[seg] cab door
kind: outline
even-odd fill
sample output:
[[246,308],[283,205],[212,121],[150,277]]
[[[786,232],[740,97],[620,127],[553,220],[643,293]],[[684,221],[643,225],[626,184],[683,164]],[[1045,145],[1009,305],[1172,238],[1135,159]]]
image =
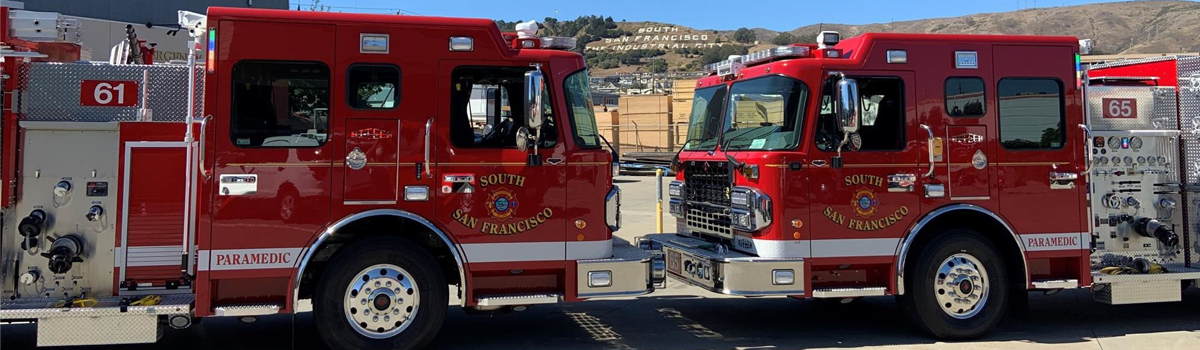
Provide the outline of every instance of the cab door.
[[835,102],[832,82],[825,82],[819,101],[815,142],[809,167],[811,204],[810,209],[811,254],[813,265],[844,264],[848,261],[863,263],[890,263],[898,242],[918,214],[923,178],[922,164],[927,134],[918,124],[913,88],[916,78],[909,72],[844,72],[847,76],[857,80],[863,117],[859,132],[862,146],[858,151],[842,150],[843,168],[835,168],[830,165],[843,135],[839,132],[834,114]]
[[331,86],[340,76],[334,69],[334,57],[333,48],[335,28],[331,25],[234,21],[221,21],[218,30],[218,78],[208,82],[219,84],[212,124],[213,171],[211,235],[207,254],[201,254],[201,270],[209,270],[212,278],[285,277],[276,279],[244,280],[258,288],[286,286],[302,247],[329,222],[332,166],[338,141],[329,130],[340,109],[331,102]]
[[[1022,46],[994,46],[993,55],[998,111],[998,178],[1000,210],[1023,240],[1034,238],[1064,238],[1053,242],[1070,242],[1070,246],[1038,247],[1034,250],[1055,250],[1078,257],[1080,251],[1086,252],[1087,247],[1083,246],[1085,231],[1084,182],[1081,175],[1084,141],[1077,125],[1083,123],[1080,92],[1075,86],[1074,52],[1070,47]],[[1042,57],[1059,59],[1034,65],[1023,62],[1023,57]]]
[[[434,176],[440,184],[437,190],[438,220],[461,244],[473,276],[486,276],[489,270],[501,271],[506,277],[512,269],[500,263],[541,261],[554,263],[546,265],[524,264],[521,271],[525,278],[512,280],[492,289],[523,288],[527,290],[560,290],[557,272],[537,271],[530,266],[542,266],[547,269],[562,270],[566,254],[566,167],[553,165],[564,161],[565,147],[558,139],[560,122],[547,123],[542,132],[543,140],[537,152],[543,161],[541,165],[527,165],[527,153],[516,148],[516,130],[525,124],[523,108],[524,92],[524,73],[532,68],[526,63],[442,60],[438,66],[439,111],[435,127],[437,163]],[[553,120],[558,120],[556,105],[546,105],[545,109]],[[547,85],[554,85],[552,75],[547,72]],[[487,289],[487,283],[475,284]]]

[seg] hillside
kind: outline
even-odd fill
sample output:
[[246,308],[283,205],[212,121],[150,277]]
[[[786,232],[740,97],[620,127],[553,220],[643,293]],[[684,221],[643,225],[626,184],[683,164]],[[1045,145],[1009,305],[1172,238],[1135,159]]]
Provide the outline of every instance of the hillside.
[[761,28],[752,28],[756,42],[740,43],[733,40],[735,30],[701,30],[664,23],[648,22],[608,22],[611,28],[605,38],[592,37],[579,47],[589,54],[589,62],[596,76],[625,72],[642,72],[659,71],[664,64],[669,71],[693,71],[713,60],[750,49],[769,47],[780,34],[790,35],[793,41],[807,42],[812,40],[820,29],[838,31],[846,38],[866,32],[1062,35],[1094,39],[1094,54],[1200,52],[1200,8],[1200,3],[1183,1],[1135,1],[1062,7],[1040,8],[1009,12],[976,14],[966,16],[871,24],[809,24],[783,33]]

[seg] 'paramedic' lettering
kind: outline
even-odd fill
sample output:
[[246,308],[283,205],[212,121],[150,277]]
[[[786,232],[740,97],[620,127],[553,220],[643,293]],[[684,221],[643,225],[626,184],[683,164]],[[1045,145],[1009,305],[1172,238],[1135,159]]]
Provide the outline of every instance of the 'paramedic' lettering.
[[1032,237],[1026,238],[1026,248],[1045,247],[1079,247],[1080,245],[1078,237],[1070,236],[1063,236],[1059,237]]
[[284,264],[292,262],[292,252],[279,253],[263,252],[265,253],[231,254],[219,254],[215,256],[215,266],[250,265],[261,265]]

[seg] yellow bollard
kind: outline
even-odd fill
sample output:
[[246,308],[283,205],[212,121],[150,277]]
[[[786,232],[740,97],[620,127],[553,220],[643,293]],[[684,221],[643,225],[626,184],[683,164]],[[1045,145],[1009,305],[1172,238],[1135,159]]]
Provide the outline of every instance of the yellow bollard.
[[657,186],[658,190],[656,196],[656,223],[657,233],[663,233],[663,206],[662,189],[663,169],[656,169],[656,176]]

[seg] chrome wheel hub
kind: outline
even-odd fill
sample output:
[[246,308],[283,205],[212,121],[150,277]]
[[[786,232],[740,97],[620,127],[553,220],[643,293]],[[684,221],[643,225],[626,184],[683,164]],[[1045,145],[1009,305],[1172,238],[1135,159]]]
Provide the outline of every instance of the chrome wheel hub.
[[933,292],[940,307],[947,314],[955,318],[962,319],[973,317],[981,311],[987,300],[989,293],[989,284],[987,272],[977,258],[969,254],[960,253],[952,255],[943,261],[939,267],[934,281]]
[[418,310],[420,294],[409,273],[395,265],[387,264],[378,264],[360,271],[355,279],[351,281],[344,295],[344,310],[347,320],[356,331],[364,336],[375,339],[389,338],[403,332],[412,322]]

